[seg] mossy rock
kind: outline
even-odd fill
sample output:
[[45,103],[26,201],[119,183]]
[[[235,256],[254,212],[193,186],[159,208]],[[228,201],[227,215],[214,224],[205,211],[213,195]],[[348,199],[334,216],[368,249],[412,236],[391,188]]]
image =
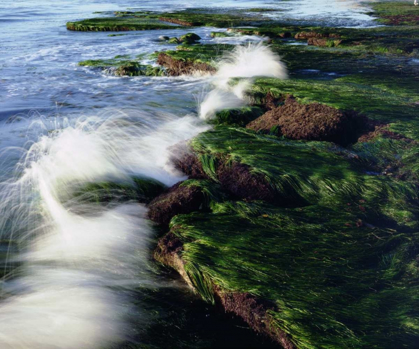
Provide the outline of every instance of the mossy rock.
[[121,202],[132,200],[138,201],[144,203],[148,203],[163,192],[166,188],[165,185],[154,179],[142,177],[134,177],[131,182],[122,182],[124,183],[111,182],[91,183],[86,185],[82,188],[77,188],[71,196],[81,202],[96,203]]
[[[417,324],[419,320],[417,293],[419,289],[416,279],[418,236],[417,232],[372,225],[356,212],[341,203],[332,208],[314,206],[292,209],[279,208],[260,203],[223,202],[211,213],[196,213],[178,216],[171,221],[171,233],[160,242],[155,254],[156,258],[178,270],[189,283],[206,301],[214,303],[218,298],[226,309],[244,318],[252,328],[268,335],[282,345],[289,343],[287,347],[310,348],[392,348],[399,347],[414,348],[419,338]],[[245,311],[249,300],[253,299],[250,313]],[[259,316],[250,316],[252,311]]]
[[179,44],[180,42],[178,38],[177,37],[174,37],[170,38],[167,42],[171,44]]
[[102,70],[113,74],[117,76],[164,76],[166,72],[160,67],[154,67],[150,65],[144,65],[139,62],[139,60],[134,60],[126,59],[130,56],[117,56],[113,59],[102,59],[82,61],[77,65],[87,67],[98,68]]
[[372,3],[371,6],[373,10],[372,14],[379,17],[378,21],[385,24],[396,25],[419,25],[419,10],[418,6],[413,6],[413,3],[410,1],[384,1],[386,2]]
[[212,38],[221,38],[232,37],[233,35],[227,32],[211,32],[211,34],[210,34]]
[[259,107],[252,106],[250,107],[239,108],[225,109],[217,112],[214,119],[209,122],[216,125],[224,125],[239,126],[243,127],[250,122],[261,116],[265,112]]
[[101,17],[72,22],[67,22],[67,29],[75,31],[121,31],[139,30],[172,29],[195,26],[226,27],[244,25],[252,25],[258,23],[269,21],[270,20],[259,15],[235,14],[223,12],[213,12],[211,13],[189,9],[189,10],[170,13],[160,12],[149,12],[145,11],[135,12],[130,11],[126,12],[116,12],[114,17]]
[[119,17],[106,17],[104,18],[95,18],[74,22],[68,22],[66,26],[68,30],[77,31],[127,31],[150,30],[173,29],[179,28],[160,21],[157,19],[131,18]]
[[362,134],[371,131],[371,126],[367,118],[352,111],[342,111],[335,108],[317,103],[301,104],[296,101],[294,97],[288,97],[282,105],[271,110],[248,124],[246,128],[259,132],[268,133],[272,133],[273,128],[277,129],[277,134],[285,136],[290,139],[301,140],[307,140],[328,141],[345,146],[355,143]]
[[191,44],[195,43],[200,40],[201,40],[201,37],[194,33],[187,33],[187,34],[180,36],[179,41],[182,43]]

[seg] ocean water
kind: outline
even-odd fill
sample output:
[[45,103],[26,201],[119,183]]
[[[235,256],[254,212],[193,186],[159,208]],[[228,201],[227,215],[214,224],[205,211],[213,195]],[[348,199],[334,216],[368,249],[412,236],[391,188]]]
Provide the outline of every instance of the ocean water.
[[[152,253],[159,231],[145,218],[146,207],[134,202],[99,206],[73,197],[73,193],[87,184],[108,181],[130,183],[133,176],[151,177],[169,186],[183,179],[168,163],[168,148],[209,128],[199,115],[204,105],[205,116],[210,115],[214,96],[217,101],[229,94],[231,103],[240,103],[240,91],[222,90],[223,77],[181,77],[177,78],[115,77],[101,71],[77,66],[80,60],[144,54],[173,47],[158,41],[159,35],[178,36],[189,31],[179,30],[132,32],[125,36],[109,37],[107,33],[87,33],[66,31],[65,22],[94,16],[93,11],[111,11],[128,9],[169,10],[197,7],[242,8],[267,7],[279,10],[268,13],[285,21],[345,26],[371,26],[373,19],[364,13],[368,10],[357,1],[214,1],[203,4],[199,1],[148,1],[14,0],[2,0],[0,4],[0,164],[0,265],[3,277],[0,282],[0,348],[57,348],[216,347],[271,347],[272,343],[257,336],[243,323],[202,302],[174,275],[152,262]],[[214,27],[193,29],[205,42],[218,42],[209,36]],[[248,70],[237,61],[226,70],[228,78]],[[260,39],[249,37],[233,40],[235,44]],[[284,74],[283,67],[272,63],[280,78]],[[267,59],[280,59],[266,54]]]

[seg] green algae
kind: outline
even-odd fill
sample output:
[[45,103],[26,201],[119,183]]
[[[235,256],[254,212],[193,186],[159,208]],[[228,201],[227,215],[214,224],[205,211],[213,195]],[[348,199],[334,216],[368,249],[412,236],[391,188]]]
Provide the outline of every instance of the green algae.
[[[190,144],[196,153],[201,155],[202,166],[207,173],[216,173],[216,168],[220,162],[228,163],[233,161],[250,166],[252,173],[262,175],[271,186],[277,197],[278,205],[291,207],[312,204],[331,205],[332,207],[340,202],[343,210],[348,203],[355,203],[362,199],[365,203],[363,206],[365,215],[371,220],[386,216],[388,221],[394,221],[398,224],[410,226],[416,224],[414,217],[407,212],[413,211],[412,205],[417,198],[416,185],[407,181],[401,182],[385,176],[372,176],[367,174],[368,170],[361,161],[350,160],[356,156],[326,142],[308,142],[283,140],[256,134],[250,131],[238,128],[224,127],[218,127],[213,131],[205,132],[192,140]],[[399,200],[399,195],[405,197],[406,203],[396,211],[391,211]],[[404,216],[400,218],[400,212],[406,212]]]
[[408,25],[419,25],[419,8],[413,5],[412,1],[399,1],[395,2],[389,1],[384,2],[374,3],[370,4],[373,10],[372,15],[379,17],[377,21],[385,24]]
[[249,25],[269,21],[259,16],[251,16],[244,14],[240,15],[220,12],[208,13],[208,11],[204,12],[199,9],[190,9],[186,11],[180,11],[172,13],[158,12],[116,12],[114,17],[108,17],[87,19],[79,21],[67,23],[67,29],[77,31],[122,31],[139,30],[170,29],[183,28],[186,26],[192,26],[227,27]]
[[108,182],[92,183],[87,184],[82,188],[77,188],[72,195],[71,201],[75,199],[80,202],[89,203],[107,203],[112,201],[116,202],[133,200],[145,203],[149,203],[153,199],[162,193],[165,188],[163,184],[156,180],[151,178],[133,177],[131,182],[124,182],[120,183],[107,181]]
[[200,40],[201,40],[201,37],[194,33],[188,33],[179,37],[179,41],[183,43],[190,44],[195,43]]
[[172,222],[172,232],[184,243],[181,256],[190,279],[201,296],[209,302],[213,302],[216,287],[228,292],[251,294],[274,303],[277,307],[269,311],[270,324],[288,334],[292,342],[299,348],[378,348],[412,347],[417,340],[418,306],[418,285],[414,278],[414,269],[417,252],[417,233],[396,231],[369,225],[357,226],[359,215],[347,211],[319,206],[290,209],[279,208],[260,203],[224,202],[212,213],[198,213],[176,217]]
[[86,67],[97,68],[104,70],[109,70],[110,68],[114,68],[113,73],[117,76],[163,76],[166,74],[162,68],[149,65],[140,64],[140,60],[145,57],[143,55],[139,55],[136,60],[131,60],[129,55],[121,55],[111,59],[104,59],[88,60],[79,62],[78,65]]
[[[214,303],[216,289],[226,292],[247,293],[274,303],[276,307],[269,311],[269,324],[287,334],[298,348],[377,348],[414,347],[418,339],[418,233],[418,196],[419,146],[410,139],[393,139],[380,136],[344,149],[329,143],[294,141],[258,134],[239,128],[262,112],[259,107],[220,111],[212,122],[218,126],[212,131],[201,134],[190,143],[210,180],[188,180],[180,185],[199,187],[205,194],[204,212],[176,216],[171,223],[171,232],[184,243],[181,255],[188,276],[203,299]],[[291,80],[258,78],[249,93],[249,99],[255,104],[263,106],[268,93],[277,99],[291,93],[302,103],[319,102],[341,109],[356,110],[375,120],[389,124],[389,129],[418,141],[418,75],[399,57],[414,56],[418,37],[418,26],[361,29],[284,26],[265,21],[259,28],[239,28],[240,33],[267,36],[273,39],[272,47],[289,66]],[[217,177],[218,165],[233,162],[249,165],[253,173],[262,174],[279,198],[275,205],[259,202],[232,201],[232,196],[220,184]],[[123,19],[152,16],[187,22],[189,26],[208,25],[219,27],[249,25],[260,19],[237,16],[221,17],[218,13],[204,14],[192,9],[189,13],[162,14],[133,12],[118,14]],[[214,65],[224,50],[229,50],[234,46],[222,45],[181,45],[174,51],[164,51],[174,59]],[[338,34],[342,40],[338,47],[323,47],[291,46],[286,39],[302,31]],[[318,77],[309,78],[299,70],[319,69]],[[332,78],[324,78],[321,71],[339,73]]]
[[128,31],[170,29],[181,28],[177,26],[170,25],[157,19],[142,18],[110,17],[106,17],[104,18],[95,18],[74,22],[67,22],[66,26],[68,30],[77,31]]
[[[329,81],[300,79],[283,80],[268,78],[261,78],[256,81],[252,89],[251,97],[258,104],[258,98],[270,93],[277,98],[291,93],[302,102],[318,102],[342,109],[355,110],[368,116],[373,119],[385,122],[392,123],[392,130],[399,132],[407,137],[418,139],[419,122],[416,103],[417,95],[413,92],[418,90],[415,84],[416,79],[412,77],[394,79],[390,76],[387,84],[384,76],[378,77],[374,80],[370,80],[368,75],[354,75]],[[374,84],[377,79],[382,82]],[[404,93],[399,94],[402,89]]]
[[212,38],[219,38],[232,37],[233,35],[227,32],[211,32],[211,34],[210,34]]
[[[223,44],[209,44],[207,45],[182,45],[178,46],[175,50],[164,51],[164,55],[165,54],[169,56],[175,60],[184,61],[188,61],[196,63],[205,63],[214,66],[216,65],[216,59],[222,56],[225,51],[231,51],[234,47],[233,45]],[[160,52],[156,52],[151,56],[156,58]]]
[[263,114],[265,112],[261,108],[253,106],[254,107],[235,108],[229,109],[225,109],[216,113],[214,120],[210,120],[210,123],[218,125],[224,125],[239,126],[243,127],[247,124]]

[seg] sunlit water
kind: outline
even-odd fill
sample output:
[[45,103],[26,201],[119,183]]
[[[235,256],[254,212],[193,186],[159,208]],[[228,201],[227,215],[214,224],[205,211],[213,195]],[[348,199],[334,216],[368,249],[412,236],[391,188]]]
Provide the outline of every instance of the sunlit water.
[[[153,178],[169,186],[185,178],[170,166],[168,147],[210,128],[203,121],[212,117],[217,109],[245,105],[244,92],[254,76],[263,75],[285,78],[288,73],[279,58],[263,46],[241,49],[229,56],[214,77],[149,78],[143,77],[128,78],[114,77],[97,70],[79,67],[77,63],[81,60],[143,54],[174,47],[157,41],[159,35],[179,36],[189,31],[180,30],[132,32],[125,36],[109,37],[107,33],[83,33],[66,31],[66,21],[91,17],[94,11],[124,10],[128,7],[165,10],[203,6],[200,1],[102,1],[61,0],[52,2],[35,0],[15,1],[3,0],[0,9],[0,261],[5,274],[0,288],[0,348],[103,348],[145,344],[160,347],[174,346],[199,347],[214,345],[268,345],[249,331],[208,308],[191,295],[182,284],[169,276],[153,263],[151,257],[157,234],[145,217],[146,207],[135,202],[121,204],[95,205],[73,195],[87,184],[107,181],[129,183],[134,176]],[[371,25],[371,18],[364,14],[365,8],[352,1],[307,1],[212,1],[211,6],[234,8],[269,7],[284,10],[268,14],[289,21],[315,21],[346,26]],[[210,39],[211,28],[193,29],[206,42],[224,42],[238,44],[244,41],[260,41],[255,37],[228,39]],[[227,79],[239,76],[249,78],[234,88],[228,87]]]

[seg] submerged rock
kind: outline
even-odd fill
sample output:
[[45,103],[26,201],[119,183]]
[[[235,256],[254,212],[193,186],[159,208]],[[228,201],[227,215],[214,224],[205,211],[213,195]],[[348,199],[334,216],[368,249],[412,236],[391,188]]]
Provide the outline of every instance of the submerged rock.
[[288,97],[283,105],[269,111],[257,119],[249,123],[245,128],[264,133],[268,133],[274,130],[278,133],[295,140],[312,140],[333,142],[344,146],[356,142],[361,133],[365,132],[369,127],[367,118],[353,111],[342,111],[332,107],[318,103],[301,104],[292,97]]

